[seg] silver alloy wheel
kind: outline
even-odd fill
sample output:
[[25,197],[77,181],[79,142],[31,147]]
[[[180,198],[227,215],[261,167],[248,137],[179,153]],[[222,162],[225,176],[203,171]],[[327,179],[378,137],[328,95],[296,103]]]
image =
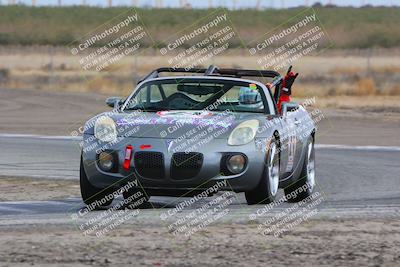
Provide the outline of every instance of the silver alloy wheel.
[[313,150],[314,149],[313,142],[310,142],[308,146],[307,153],[307,182],[310,187],[311,192],[312,191],[315,185],[315,159],[314,155]]
[[271,195],[274,196],[276,195],[278,190],[279,184],[279,162],[277,156],[277,148],[276,143],[272,142],[270,145],[267,165],[268,169],[268,175],[270,191]]

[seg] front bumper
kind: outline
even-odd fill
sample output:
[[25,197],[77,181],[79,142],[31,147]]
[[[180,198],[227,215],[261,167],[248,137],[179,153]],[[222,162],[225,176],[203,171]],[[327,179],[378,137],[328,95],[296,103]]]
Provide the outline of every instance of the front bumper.
[[[106,144],[94,138],[94,136],[85,134],[83,137],[82,150],[82,155],[84,167],[88,179],[93,186],[100,188],[104,188],[111,187],[118,188],[125,184],[131,180],[138,179],[141,186],[146,189],[157,191],[168,191],[179,190],[183,191],[200,190],[205,189],[215,184],[219,181],[227,181],[226,186],[219,188],[222,190],[231,190],[237,192],[249,191],[255,188],[259,183],[264,169],[265,149],[259,146],[256,148],[255,142],[240,146],[228,146],[226,139],[213,139],[203,143],[200,139],[193,142],[196,148],[195,153],[202,153],[202,163],[198,170],[194,176],[181,179],[176,175],[172,175],[173,168],[176,166],[174,154],[185,152],[186,149],[176,145],[171,145],[172,139],[144,138],[124,138],[113,144]],[[156,152],[163,155],[163,175],[155,177],[145,177],[142,172],[138,171],[135,158],[142,152]],[[227,154],[243,153],[247,159],[247,163],[245,169],[241,173],[234,175],[223,175],[221,172],[221,161]],[[104,150],[115,153],[118,159],[118,167],[116,173],[105,172],[100,169],[97,163],[97,154]],[[128,171],[122,168],[125,155],[125,149],[127,145],[132,145],[134,153],[131,162],[131,167]]]

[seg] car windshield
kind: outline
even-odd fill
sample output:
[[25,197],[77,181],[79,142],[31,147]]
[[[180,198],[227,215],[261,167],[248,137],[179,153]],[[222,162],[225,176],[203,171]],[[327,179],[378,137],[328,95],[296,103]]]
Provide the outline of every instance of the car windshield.
[[155,80],[145,83],[138,88],[126,105],[125,110],[130,110],[141,109],[147,111],[178,110],[199,110],[220,111],[229,110],[233,112],[256,112],[261,113],[268,109],[264,101],[265,97],[262,88],[256,84],[243,81],[224,80],[212,79],[195,79],[191,78],[182,80],[172,79]]

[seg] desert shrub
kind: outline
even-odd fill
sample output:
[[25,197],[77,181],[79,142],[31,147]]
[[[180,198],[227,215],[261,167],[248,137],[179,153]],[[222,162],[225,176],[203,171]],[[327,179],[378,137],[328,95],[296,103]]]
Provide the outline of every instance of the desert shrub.
[[1,68],[0,71],[0,84],[5,83],[7,83],[10,77],[10,73],[9,69],[5,68]]
[[96,93],[107,92],[114,92],[118,91],[116,83],[114,82],[110,79],[109,78],[100,76],[101,77],[94,78],[88,81],[86,87],[89,91],[98,92]]
[[391,95],[400,95],[400,85],[396,85],[394,86],[389,90],[388,94]]
[[362,78],[357,81],[354,94],[360,96],[369,95],[373,95],[377,94],[377,91],[375,83],[373,79],[371,78]]
[[327,90],[327,95],[330,96],[350,95],[354,94],[354,86],[350,85],[346,83],[341,83],[343,84],[337,84],[333,87],[330,87],[328,91]]

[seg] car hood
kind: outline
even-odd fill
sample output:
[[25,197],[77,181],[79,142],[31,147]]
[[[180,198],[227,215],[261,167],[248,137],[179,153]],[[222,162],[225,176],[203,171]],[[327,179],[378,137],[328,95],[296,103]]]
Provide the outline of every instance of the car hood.
[[[252,119],[256,119],[260,121],[266,115],[259,113],[218,112],[200,111],[171,111],[149,112],[137,112],[137,111],[121,113],[117,113],[110,115],[103,113],[91,119],[90,125],[94,125],[94,121],[100,116],[109,116],[115,121],[117,128],[118,136],[123,137],[150,138],[159,138],[170,139],[185,138],[183,139],[194,138],[202,139],[211,137],[218,139],[227,138],[232,130],[239,124],[244,121]],[[86,127],[86,133],[93,134],[93,127]]]

